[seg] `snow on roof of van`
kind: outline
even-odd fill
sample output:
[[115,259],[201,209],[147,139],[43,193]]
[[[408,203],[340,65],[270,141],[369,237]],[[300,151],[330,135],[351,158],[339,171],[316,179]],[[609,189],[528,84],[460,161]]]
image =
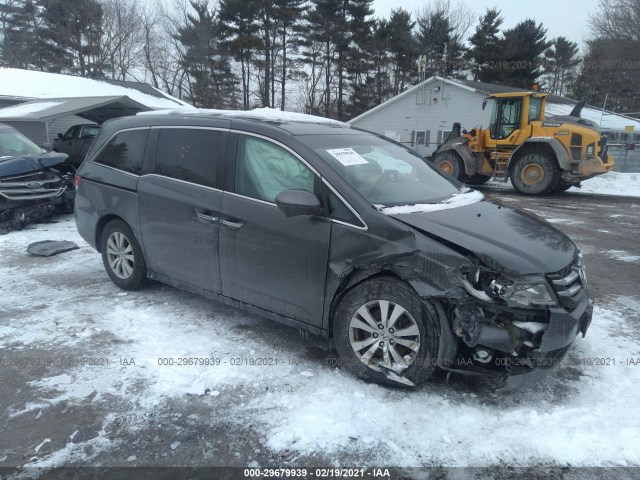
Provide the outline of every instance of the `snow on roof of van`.
[[185,107],[149,112],[141,112],[137,115],[162,114],[185,114],[189,115],[208,114],[230,118],[241,118],[283,123],[290,122],[329,124],[343,126],[348,126],[346,123],[335,120],[317,116],[294,112],[283,111],[271,108],[258,108],[249,111],[235,110],[203,109],[192,107]]
[[76,76],[11,68],[0,68],[0,93],[4,96],[22,97],[26,99],[38,99],[107,96],[126,96],[149,108],[158,109],[172,108],[181,105],[189,106],[187,103],[162,92],[163,97],[149,95],[136,89],[112,84],[104,81]]

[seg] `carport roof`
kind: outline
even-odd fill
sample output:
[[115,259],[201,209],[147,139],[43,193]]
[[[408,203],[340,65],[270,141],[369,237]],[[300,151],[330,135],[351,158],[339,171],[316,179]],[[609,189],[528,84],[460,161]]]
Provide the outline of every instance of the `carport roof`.
[[134,115],[140,112],[152,110],[150,108],[126,96],[102,96],[98,97],[62,98],[53,98],[33,100],[17,105],[0,109],[0,121],[45,121],[69,115],[75,115],[100,124],[109,119],[123,116]]

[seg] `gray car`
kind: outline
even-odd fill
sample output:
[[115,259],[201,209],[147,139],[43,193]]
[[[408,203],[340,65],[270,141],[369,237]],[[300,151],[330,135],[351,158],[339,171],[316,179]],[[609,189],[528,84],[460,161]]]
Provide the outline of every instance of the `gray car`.
[[52,147],[54,151],[65,153],[68,155],[68,162],[75,167],[79,167],[100,129],[99,125],[93,124],[79,124],[71,127],[64,134],[58,134],[58,138],[54,139]]
[[386,138],[337,123],[251,118],[251,114],[239,112],[224,114],[150,114],[105,122],[78,172],[75,214],[78,231],[87,242],[101,252],[106,271],[114,283],[127,291],[141,287],[147,279],[157,280],[335,340],[341,364],[363,379],[387,384],[413,386],[440,370],[481,376],[506,389],[543,376],[563,358],[578,333],[586,334],[593,312],[581,253],[570,239],[542,219],[484,196],[445,176],[408,149]]

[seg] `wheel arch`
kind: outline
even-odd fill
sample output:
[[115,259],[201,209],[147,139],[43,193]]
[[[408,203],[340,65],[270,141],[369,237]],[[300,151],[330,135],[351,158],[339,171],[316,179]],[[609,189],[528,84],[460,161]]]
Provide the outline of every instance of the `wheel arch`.
[[439,153],[451,152],[457,154],[462,161],[464,166],[465,173],[470,176],[476,173],[477,163],[475,158],[468,145],[468,140],[464,137],[458,137],[450,142],[441,146],[441,148],[436,151],[432,157],[433,161]]
[[107,214],[99,219],[96,225],[95,234],[95,240],[96,250],[101,254],[101,240],[103,232],[107,224],[114,220],[120,220],[126,224],[131,228],[131,226],[125,219],[120,216],[113,214]]
[[414,287],[391,268],[387,267],[380,270],[359,269],[352,272],[344,279],[334,293],[330,305],[330,309],[328,317],[328,327],[329,337],[333,337],[333,326],[335,314],[341,301],[347,293],[359,285],[374,278],[387,277],[393,278],[402,282],[408,286],[418,295]]
[[378,278],[389,278],[398,280],[408,287],[421,301],[424,314],[427,310],[438,319],[438,327],[436,343],[438,348],[436,352],[438,365],[447,366],[452,364],[456,355],[458,347],[458,341],[452,331],[446,311],[448,307],[442,298],[434,297],[425,302],[416,285],[419,280],[410,280],[404,278],[389,266],[377,271],[369,270],[356,270],[347,277],[333,295],[328,318],[328,332],[329,338],[333,338],[333,327],[335,315],[341,300],[353,289],[367,281]]
[[542,150],[549,154],[560,170],[570,170],[571,168],[569,155],[560,141],[554,138],[538,137],[532,137],[524,142],[514,150],[510,158],[508,166],[508,173],[510,174],[512,166],[514,165],[516,160],[532,150]]

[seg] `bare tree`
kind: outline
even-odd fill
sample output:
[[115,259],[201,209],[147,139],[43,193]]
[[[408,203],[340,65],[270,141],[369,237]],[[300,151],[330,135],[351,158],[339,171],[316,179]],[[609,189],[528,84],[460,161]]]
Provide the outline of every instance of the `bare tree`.
[[622,39],[636,41],[640,41],[640,0],[599,0],[598,10],[590,16],[591,32],[593,36],[599,38]]
[[141,56],[144,45],[144,29],[139,27],[144,24],[139,4],[133,0],[101,0],[103,9],[103,24],[102,49],[101,53],[113,79],[125,80],[133,69],[141,65]]

